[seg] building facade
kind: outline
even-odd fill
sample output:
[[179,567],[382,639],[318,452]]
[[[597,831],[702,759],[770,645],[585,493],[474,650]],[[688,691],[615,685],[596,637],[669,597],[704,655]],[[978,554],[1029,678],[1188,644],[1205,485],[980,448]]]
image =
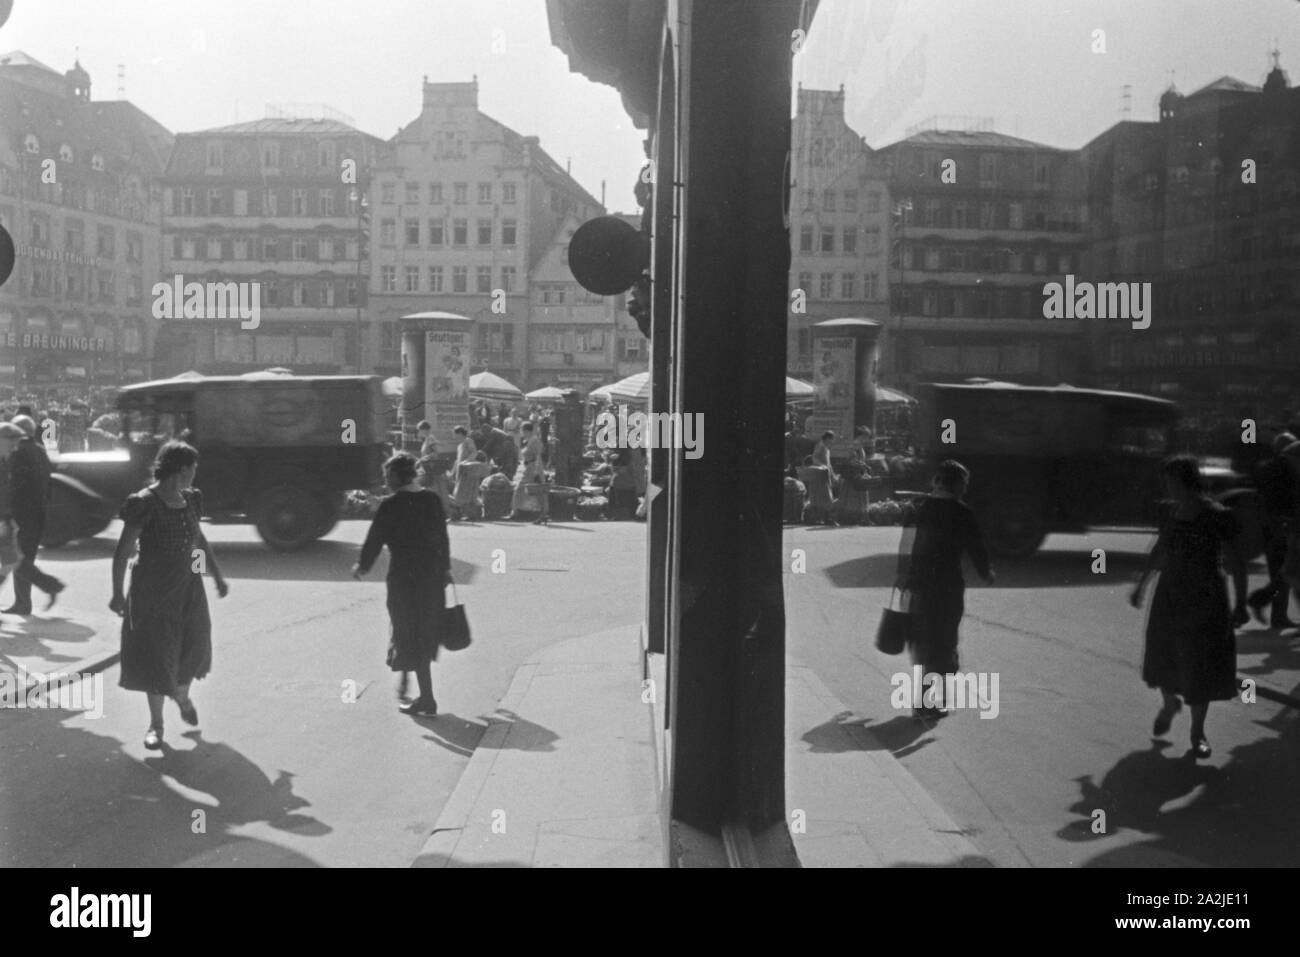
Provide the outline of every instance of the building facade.
[[889,308],[888,248],[890,198],[887,166],[845,122],[844,92],[799,88],[793,129],[790,225],[792,250],[790,319],[788,329],[787,366],[790,375],[807,380],[813,379],[811,327],[817,322],[832,318],[887,319]]
[[406,314],[435,310],[452,312],[475,319],[474,371],[489,370],[526,389],[532,381],[529,311],[561,304],[541,301],[545,294],[531,288],[532,278],[567,220],[581,222],[602,212],[600,204],[543,151],[536,136],[522,136],[478,110],[478,83],[431,83],[424,79],[422,112],[387,143],[373,174],[372,207],[371,307],[378,350],[371,371],[387,376],[400,374],[400,318]]
[[1153,305],[1151,327],[1140,331],[1121,324],[1092,323],[1089,334],[1095,385],[1164,396],[1180,404],[1192,432],[1239,431],[1242,417],[1255,417],[1260,424],[1281,422],[1300,410],[1300,93],[1277,63],[1259,88],[1226,76],[1186,96],[1171,88],[1161,96],[1158,121],[1119,123],[1084,146],[1079,157],[1088,177],[1091,218],[1090,271],[1111,281],[1152,283]]
[[1078,272],[1087,241],[1087,209],[1084,179],[1066,151],[990,131],[922,131],[878,151],[889,161],[892,198],[890,347],[881,357],[881,379],[908,388],[920,381],[940,381],[979,377],[1042,384],[1077,381],[1087,368],[1080,355],[1082,328],[1079,320],[1044,318],[1044,286]]
[[160,271],[161,178],[172,144],[172,133],[128,101],[92,101],[90,76],[77,64],[63,75],[19,51],[0,56],[0,224],[12,235],[16,252],[15,270],[0,290],[0,383],[23,390],[65,386],[70,391],[142,380],[153,374],[151,359],[156,326],[150,319],[148,290]]
[[271,118],[177,136],[164,181],[163,282],[238,283],[257,290],[261,318],[255,325],[230,316],[183,317],[178,308],[161,319],[156,349],[157,371],[168,376],[191,369],[207,374],[229,374],[282,365],[299,374],[351,373],[368,369],[364,351],[368,273],[363,206],[371,168],[381,141],[337,120]]

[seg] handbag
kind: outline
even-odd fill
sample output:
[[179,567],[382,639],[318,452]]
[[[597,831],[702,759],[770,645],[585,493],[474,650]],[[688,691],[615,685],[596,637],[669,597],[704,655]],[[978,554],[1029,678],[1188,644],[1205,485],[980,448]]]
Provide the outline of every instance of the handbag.
[[471,643],[471,636],[465,607],[459,600],[454,581],[452,583],[454,605],[444,608],[439,618],[438,636],[440,646],[449,651],[465,650]]
[[899,654],[905,649],[911,630],[912,618],[910,612],[893,609],[893,596],[898,590],[896,585],[891,591],[890,601],[883,611],[876,638],[876,648],[884,654],[893,655]]

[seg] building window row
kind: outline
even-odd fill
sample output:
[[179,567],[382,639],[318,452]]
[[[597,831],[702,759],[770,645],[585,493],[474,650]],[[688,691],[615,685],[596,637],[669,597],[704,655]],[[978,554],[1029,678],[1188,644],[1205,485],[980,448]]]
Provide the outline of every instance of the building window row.
[[310,235],[288,236],[224,237],[192,237],[172,235],[171,255],[174,260],[245,261],[268,261],[357,262],[360,242],[355,238],[322,237]]
[[[495,183],[489,182],[477,182],[471,193],[471,184],[463,182],[452,183],[448,192],[442,183],[433,182],[425,184],[415,181],[405,181],[402,185],[402,200],[405,205],[421,205],[423,200],[430,206],[441,206],[447,203],[446,197],[450,194],[452,205],[469,205],[472,197],[477,205],[487,205],[496,202],[499,194],[501,204],[511,205],[517,203],[517,184],[512,182]],[[380,185],[380,202],[384,205],[397,205],[399,183],[393,181],[382,181]]]
[[[799,252],[827,255],[880,255],[882,231],[880,227],[870,227],[863,229],[853,226],[842,227],[824,226],[819,228],[806,224],[800,227]],[[859,237],[862,241],[860,247]]]
[[874,272],[860,274],[853,272],[822,272],[815,278],[812,272],[800,272],[798,278],[798,289],[803,291],[808,298],[824,300],[840,299],[845,300],[875,300],[880,293],[879,274]]
[[606,351],[607,340],[611,337],[605,330],[593,329],[592,330],[539,333],[536,337],[536,351],[540,354],[589,353],[602,353]]
[[489,265],[474,266],[472,274],[469,266],[458,265],[448,268],[441,265],[432,265],[424,267],[409,265],[399,268],[395,265],[380,265],[379,291],[386,293],[417,293],[426,291],[432,293],[470,293],[490,295],[499,289],[507,293],[515,292],[517,282],[517,268],[513,266],[502,266],[497,273],[499,285],[493,285],[493,267]]
[[[401,220],[402,245],[409,247],[420,247],[422,238],[427,246],[434,248],[447,246],[458,247],[468,247],[471,233],[470,220],[459,218],[448,220],[438,217],[430,218],[422,224],[421,219],[412,217]],[[518,240],[518,224],[516,219],[505,219],[498,225],[492,218],[476,219],[473,227],[474,245],[478,247],[492,246],[499,233],[500,245],[504,247],[516,247]],[[384,217],[380,222],[380,245],[397,246],[398,220]]]
[[829,213],[835,212],[856,213],[863,211],[869,214],[881,212],[882,191],[872,190],[866,192],[864,204],[860,202],[860,191],[856,189],[835,190],[831,189],[817,190],[806,187],[802,192],[802,202],[801,207],[804,212],[813,212],[818,210]]
[[344,216],[355,219],[357,213],[356,191],[340,187],[233,189],[225,187],[198,188],[192,187],[178,187],[170,190],[170,214],[176,216],[196,216],[329,217]]

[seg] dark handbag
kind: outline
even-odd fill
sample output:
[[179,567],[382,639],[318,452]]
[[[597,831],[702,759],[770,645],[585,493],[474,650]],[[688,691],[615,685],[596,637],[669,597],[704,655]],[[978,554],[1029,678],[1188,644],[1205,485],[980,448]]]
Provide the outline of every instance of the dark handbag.
[[876,638],[876,647],[880,652],[891,655],[900,654],[905,648],[910,635],[912,618],[910,613],[893,609],[893,597],[897,589],[896,585],[891,591],[890,602],[883,611]]
[[460,603],[454,581],[452,583],[454,605],[444,608],[440,616],[438,632],[440,646],[449,651],[465,650],[471,643],[471,635],[464,604]]

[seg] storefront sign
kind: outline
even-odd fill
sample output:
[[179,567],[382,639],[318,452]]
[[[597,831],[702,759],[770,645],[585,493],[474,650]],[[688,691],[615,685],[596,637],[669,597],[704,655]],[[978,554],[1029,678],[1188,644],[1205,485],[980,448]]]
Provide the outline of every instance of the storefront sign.
[[26,258],[71,263],[81,265],[97,265],[98,259],[64,249],[57,250],[30,245],[17,245],[16,250],[17,255]]
[[21,333],[8,332],[0,339],[8,348],[40,349],[70,351],[78,351],[103,352],[107,350],[107,339],[59,335],[51,335],[44,333]]

